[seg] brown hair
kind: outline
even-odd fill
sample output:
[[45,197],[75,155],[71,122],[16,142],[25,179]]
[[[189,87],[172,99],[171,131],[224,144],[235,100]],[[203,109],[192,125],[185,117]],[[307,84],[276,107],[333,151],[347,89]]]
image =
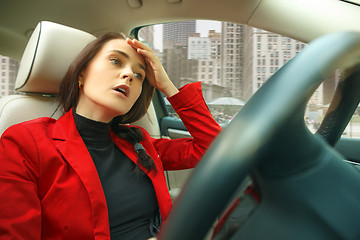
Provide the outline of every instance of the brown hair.
[[[60,105],[65,113],[76,107],[79,99],[79,87],[78,82],[81,72],[87,67],[89,63],[107,42],[114,39],[126,39],[124,34],[111,32],[110,33],[106,33],[100,36],[96,39],[88,44],[78,55],[69,67],[60,85],[59,98]],[[114,118],[112,122],[112,131],[115,132],[118,136],[127,140],[134,144],[142,141],[142,134],[140,130],[134,127],[130,128],[119,125],[121,124],[125,124],[137,121],[144,116],[151,102],[152,97],[154,93],[154,87],[145,79],[143,82],[141,94],[128,113]],[[139,153],[138,154],[138,163],[144,166],[149,171],[156,169],[153,160],[144,151]]]

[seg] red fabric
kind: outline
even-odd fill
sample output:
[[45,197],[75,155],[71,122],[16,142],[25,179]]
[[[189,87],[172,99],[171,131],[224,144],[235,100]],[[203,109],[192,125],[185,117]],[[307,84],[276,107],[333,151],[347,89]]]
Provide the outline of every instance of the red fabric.
[[[12,126],[3,135],[0,142],[0,160],[1,164],[0,173],[0,239],[110,239],[108,213],[105,198],[97,172],[89,153],[76,128],[71,110],[58,120],[47,118],[41,118]],[[154,139],[143,129],[144,137],[142,144],[154,160],[158,171],[156,175],[151,171],[148,175],[153,183],[163,220],[165,220],[172,206],[171,200],[167,187],[163,170],[178,169],[193,167],[197,164],[200,158],[221,129],[211,116],[201,95],[200,83],[186,85],[180,92],[168,100],[174,104],[174,108],[182,118],[188,129],[194,138],[174,140],[162,139]],[[132,145],[126,141],[118,138],[112,133],[113,142],[135,163],[137,157]]]
[[[222,228],[224,224],[225,224],[229,217],[237,207],[241,200],[241,197],[238,197],[232,202],[230,206],[226,211],[221,217],[215,227],[211,238],[212,239],[217,235]],[[259,193],[254,187],[252,184],[244,191],[245,196],[246,195],[250,195],[258,204],[261,201],[261,197]]]
[[216,225],[213,232],[211,240],[212,239],[219,233],[219,232],[222,228],[228,218],[234,210],[235,210],[239,203],[241,199],[239,196],[232,204],[230,207],[220,219]]
[[256,202],[259,203],[260,203],[261,199],[261,197],[259,191],[251,184],[245,191],[244,193],[247,195],[251,195]]

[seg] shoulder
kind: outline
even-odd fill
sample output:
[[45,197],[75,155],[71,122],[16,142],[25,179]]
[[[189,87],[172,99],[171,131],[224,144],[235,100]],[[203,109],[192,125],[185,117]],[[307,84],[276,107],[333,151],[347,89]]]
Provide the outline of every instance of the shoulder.
[[35,119],[26,121],[10,126],[2,135],[2,139],[3,137],[12,136],[16,136],[20,138],[30,134],[40,134],[41,132],[48,131],[48,129],[52,127],[56,121],[55,119],[47,117],[43,117]]
[[51,152],[50,147],[49,129],[56,120],[49,118],[40,118],[28,121],[27,121],[10,126],[2,135],[0,141],[0,160],[3,164],[2,173],[7,172],[6,174],[17,176],[15,178],[25,179],[25,181],[35,181],[39,178],[40,172],[40,165],[43,158],[43,153]]

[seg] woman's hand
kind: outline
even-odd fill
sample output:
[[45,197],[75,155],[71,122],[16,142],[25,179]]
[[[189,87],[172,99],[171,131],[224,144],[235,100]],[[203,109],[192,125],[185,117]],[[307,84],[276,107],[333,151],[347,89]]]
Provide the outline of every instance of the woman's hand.
[[151,48],[145,44],[135,39],[126,39],[127,43],[134,48],[137,52],[143,56],[147,65],[146,68],[146,77],[150,84],[162,92],[168,97],[170,97],[178,92],[178,89],[174,85],[169,78],[160,61]]

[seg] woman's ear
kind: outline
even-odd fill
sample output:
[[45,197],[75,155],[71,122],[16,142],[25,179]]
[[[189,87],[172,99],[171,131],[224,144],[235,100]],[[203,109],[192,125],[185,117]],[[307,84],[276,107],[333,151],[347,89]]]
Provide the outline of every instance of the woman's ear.
[[82,77],[80,74],[78,81],[79,88],[81,88],[84,84],[84,82]]
[[79,76],[78,79],[79,88],[81,88],[84,84],[84,77],[86,73],[86,70],[85,69],[81,71]]
[[85,79],[84,78],[86,75],[86,69],[85,69],[81,71],[79,76],[79,80],[81,77],[81,79]]

